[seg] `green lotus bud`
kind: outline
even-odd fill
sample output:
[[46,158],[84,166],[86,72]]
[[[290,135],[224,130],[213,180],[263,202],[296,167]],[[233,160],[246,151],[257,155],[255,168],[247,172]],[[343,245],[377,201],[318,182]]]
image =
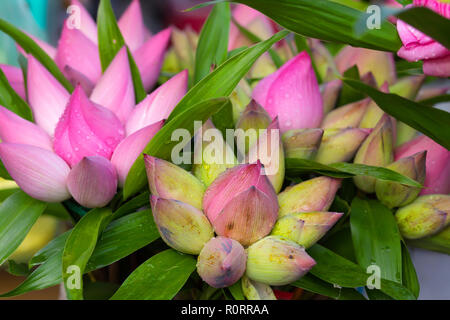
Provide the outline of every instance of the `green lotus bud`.
[[236,123],[245,109],[247,105],[251,102],[251,96],[252,90],[246,80],[241,80],[233,91],[230,96],[230,100],[232,104],[233,110],[233,119],[234,123]]
[[226,143],[220,130],[215,128],[211,120],[207,120],[204,124],[201,130],[198,131],[195,136],[194,163],[192,167],[192,172],[205,186],[209,186],[219,175],[227,169],[233,167],[237,164],[237,160],[231,147]]
[[381,118],[385,113],[373,100],[371,100],[361,121],[359,127],[362,128],[374,128]]
[[264,108],[259,105],[255,100],[252,100],[245,109],[239,118],[236,124],[236,130],[242,129],[243,130],[242,134],[245,135],[245,148],[243,148],[242,143],[238,143],[237,147],[240,152],[245,155],[249,150],[257,141],[260,133],[262,129],[266,129],[270,124],[272,120],[269,115]]
[[314,158],[321,142],[324,130],[317,128],[312,129],[299,129],[289,130],[284,133],[282,137],[284,149],[285,149],[286,157],[289,158],[305,159],[310,160]]
[[[393,128],[392,119],[386,114],[384,114],[374,129],[361,146],[357,152],[354,159],[354,163],[376,166],[385,166],[389,164],[393,161]],[[356,185],[359,189],[367,193],[371,193],[375,192],[375,178],[366,176],[357,176],[353,178]]]
[[331,81],[333,77],[333,73],[332,70],[337,70],[333,57],[328,50],[322,43],[322,42],[316,39],[308,39],[308,41],[314,63],[315,63],[315,67],[320,77],[324,81]]
[[[421,188],[402,185],[402,184],[390,181],[382,180],[377,180],[375,186],[376,195],[381,202],[390,208],[403,206],[412,202],[419,194]],[[400,159],[390,164],[385,168],[395,171],[423,184],[425,179],[425,175],[426,151],[422,151],[411,156]]]
[[284,238],[276,236],[268,236],[251,245],[247,250],[248,255],[246,275],[249,279],[270,285],[280,286],[289,284],[297,280],[309,271],[316,263],[306,252],[304,248],[293,242]]
[[345,128],[343,129],[326,129],[323,136],[321,144],[316,157],[315,156],[315,161],[325,164],[329,164],[339,162],[345,162],[351,160],[357,151],[361,144],[371,132],[371,129],[349,128]]
[[197,46],[199,36],[192,28],[188,27],[183,30],[181,30],[175,27],[172,27],[171,38],[172,45],[180,67],[180,70],[187,69],[189,70],[189,74],[193,74],[195,63],[195,53]]
[[343,213],[331,212],[306,212],[304,213],[296,213],[285,216],[278,220],[272,231],[272,235],[275,235],[283,237],[293,241],[307,249],[313,245],[322,238],[331,227],[339,220]]
[[321,86],[321,91],[323,100],[323,104],[324,114],[328,114],[335,106],[340,92],[342,88],[342,82],[339,78],[334,80],[326,83]]
[[[249,77],[252,79],[262,79],[268,76],[277,71],[278,68],[275,65],[272,59],[268,53],[265,53],[255,62],[249,72]],[[252,87],[256,86],[257,85],[259,81],[255,81],[252,83]]]
[[427,195],[421,196],[411,203],[401,208],[397,211],[395,216],[401,233],[406,239],[417,239],[433,235],[441,231],[450,224],[450,195],[437,195]]
[[408,241],[408,244],[417,247],[429,250],[445,253],[450,255],[450,225],[443,230],[436,234],[429,237],[421,238],[422,239],[412,240]]
[[198,209],[181,201],[165,199],[152,195],[150,200],[153,216],[161,237],[167,245],[181,252],[195,255],[199,254],[203,247],[214,235],[213,229],[206,216]]
[[357,101],[335,109],[326,115],[322,123],[322,129],[338,128],[358,127],[365,113],[367,108],[370,101],[369,99],[362,99],[364,100]]
[[336,192],[340,186],[341,180],[323,176],[315,178],[300,183],[296,185],[288,187],[282,192],[278,196],[279,210],[278,215],[281,217],[294,213],[304,212],[327,211],[334,199]]
[[241,284],[244,295],[248,300],[277,300],[275,295],[272,289],[269,285],[255,281],[250,280],[249,278],[244,275],[241,279]]

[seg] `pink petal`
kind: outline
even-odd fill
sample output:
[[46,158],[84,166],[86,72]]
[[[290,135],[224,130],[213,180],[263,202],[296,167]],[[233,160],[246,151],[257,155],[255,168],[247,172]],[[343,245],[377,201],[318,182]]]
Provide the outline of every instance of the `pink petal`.
[[79,19],[80,24],[80,28],[79,30],[88,38],[94,43],[97,44],[97,26],[94,20],[91,16],[90,14],[80,2],[81,1],[75,0],[71,0],[71,5],[77,6],[79,11],[80,17],[79,16],[80,20]]
[[70,96],[68,92],[33,56],[29,55],[28,60],[27,82],[28,96],[28,100],[34,116],[35,122],[50,135],[53,136],[54,131],[68,101]]
[[254,90],[253,95],[254,99],[263,106],[272,118],[278,116],[282,133],[290,129],[313,128],[320,126],[323,115],[323,103],[316,77],[311,64],[311,60],[309,56],[305,51],[298,55],[289,61],[273,74],[262,80]]
[[135,132],[124,139],[117,147],[112,155],[111,162],[114,166],[118,174],[119,185],[123,186],[129,171],[136,160],[153,137],[162,127],[165,121],[161,120],[161,121],[154,123]]
[[178,103],[187,92],[188,78],[188,71],[184,70],[166,82],[162,85],[134,108],[127,121],[126,126],[127,134],[129,135],[146,126],[167,118]]
[[[36,37],[26,32],[25,32],[27,36],[28,36],[47,54],[50,58],[55,59],[57,51],[57,49],[44,41],[43,41]],[[16,43],[17,49],[18,51],[26,57],[27,57],[28,54],[17,44]]]
[[127,50],[125,45],[117,54],[95,87],[90,98],[94,102],[99,104],[115,113],[118,118],[124,123],[135,105],[135,98],[134,87],[129,62]]
[[397,53],[398,56],[406,60],[411,62],[415,62],[424,59],[431,59],[443,57],[450,54],[450,50],[446,49],[444,46],[437,42],[431,42],[424,45],[411,45],[407,47],[401,47]]
[[64,69],[64,74],[74,87],[78,85],[80,85],[83,89],[83,90],[87,95],[91,95],[92,91],[94,90],[95,84],[94,84],[83,74],[67,65],[66,65]]
[[41,128],[29,121],[24,119],[0,105],[0,140],[3,142],[31,145],[52,151],[52,142],[50,136]]
[[114,168],[108,160],[99,156],[93,156],[89,157],[85,157],[73,167],[69,174],[67,181],[67,186],[70,193],[77,202],[84,207],[91,208],[104,207],[110,202],[116,193],[117,189],[117,176]]
[[423,64],[423,70],[424,74],[431,76],[442,77],[450,77],[450,54],[446,56],[441,58],[425,60]]
[[26,100],[26,95],[23,77],[23,73],[21,69],[21,68],[16,67],[7,65],[0,64],[0,68],[5,75],[8,81],[8,82],[14,90],[22,99]]
[[93,103],[87,97],[79,85],[74,91],[66,108],[64,113],[59,122],[55,131],[54,150],[59,155],[72,166],[79,162],[84,157],[98,155],[110,159],[114,150],[124,137],[124,129],[119,119],[109,110]]
[[133,0],[128,7],[121,17],[118,22],[119,27],[127,45],[130,49],[133,52],[143,45],[150,35],[150,32],[146,29],[143,18],[141,6],[139,0]]
[[65,22],[64,24],[61,36],[59,41],[58,50],[55,60],[55,62],[62,71],[67,65],[85,75],[92,83],[97,83],[102,73],[99,55],[97,45],[88,38],[78,29],[70,29]]
[[146,91],[150,90],[155,84],[158,78],[164,58],[166,49],[170,39],[171,29],[168,28],[158,33],[145,42],[138,50],[133,53],[135,60],[140,72],[144,86]]
[[52,152],[38,147],[20,144],[4,143],[0,143],[0,157],[8,172],[22,190],[32,197],[47,202],[61,202],[70,198],[69,192],[66,187],[66,181],[70,170],[68,166],[62,159]]

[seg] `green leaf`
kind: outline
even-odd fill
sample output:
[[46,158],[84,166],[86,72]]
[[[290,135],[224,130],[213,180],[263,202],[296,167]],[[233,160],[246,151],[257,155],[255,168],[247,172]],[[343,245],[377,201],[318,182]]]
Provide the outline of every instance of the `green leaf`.
[[435,141],[448,149],[450,149],[450,120],[450,113],[448,112],[426,106],[399,96],[395,94],[381,92],[361,82],[349,79],[343,79],[344,83],[366,94],[372,98],[380,108],[390,115],[423,133]]
[[138,267],[125,281],[116,293],[113,295],[112,300],[169,300],[173,298],[183,286],[191,274],[196,268],[196,261],[192,256],[179,253],[173,249],[169,249],[158,254],[152,257]]
[[[349,86],[344,83],[341,92],[339,96],[339,101],[337,105],[338,106],[346,105],[347,104],[361,100],[365,97],[365,95]],[[360,81],[360,76],[358,68],[356,65],[354,65],[344,72],[343,76],[347,78],[356,80]]]
[[[228,98],[217,98],[204,101],[196,104],[182,113],[171,121],[166,123],[158,133],[153,138],[142,153],[148,154],[155,157],[170,160],[172,151],[174,147],[182,142],[172,140],[172,135],[175,130],[186,129],[190,132],[191,137],[194,131],[194,121],[201,121],[202,123],[208,119],[214,114],[231,103]],[[140,155],[130,170],[126,180],[123,192],[125,200],[136,193],[146,185],[147,181],[143,156]]]
[[25,119],[32,121],[33,119],[32,113],[30,108],[26,102],[16,93],[9,83],[5,75],[1,69],[0,71],[0,105],[6,108],[20,116]]
[[70,82],[66,79],[56,64],[31,38],[11,24],[4,20],[0,18],[0,30],[4,32],[10,36],[24,51],[32,55],[54,76],[69,92],[73,92],[73,87]]
[[42,264],[52,256],[63,250],[66,242],[71,232],[71,229],[55,238],[51,241],[43,248],[36,253],[29,262],[30,267]]
[[400,283],[402,282],[402,259],[401,238],[395,218],[391,211],[377,200],[363,200],[359,198],[355,198],[352,203],[351,208],[350,223],[353,243],[357,260],[360,266],[365,269],[372,264],[377,265],[380,269],[382,278]]
[[416,298],[418,298],[420,291],[420,286],[415,268],[412,261],[406,244],[402,240],[402,282],[404,286],[405,286],[413,293]]
[[209,99],[229,96],[233,91],[239,82],[248,72],[251,68],[254,62],[266,51],[274,44],[284,38],[289,33],[286,31],[281,31],[269,39],[244,50],[230,58],[222,64],[214,71],[204,78],[191,89],[178,104],[169,116],[168,123],[195,104]]
[[107,208],[100,209],[94,209],[87,213],[75,226],[71,232],[65,244],[62,259],[62,269],[63,279],[67,295],[68,298],[72,300],[83,300],[83,282],[81,276],[79,288],[69,288],[68,283],[74,271],[71,267],[77,267],[80,275],[84,273],[85,267],[93,252],[96,245],[99,234],[101,233],[105,223],[112,214],[111,210]]
[[347,178],[359,175],[366,176],[370,176],[382,180],[398,182],[405,185],[418,187],[422,187],[422,185],[406,176],[400,174],[396,172],[382,167],[378,167],[359,164],[343,163],[334,163],[329,165],[325,165],[309,160],[293,158],[286,158],[286,167],[287,175],[294,176],[304,173],[316,172],[317,173],[337,178]]
[[140,72],[132,55],[128,47],[127,46],[127,50],[128,56],[131,72],[133,83],[135,93],[135,97],[136,105],[147,97],[147,94],[144,88],[144,87]]
[[13,260],[8,260],[8,267],[7,272],[12,275],[17,276],[26,276],[30,273],[30,269],[29,269],[27,264],[25,263],[18,263]]
[[44,211],[47,205],[48,204],[32,198],[22,191],[17,191],[5,200],[0,206],[0,265],[2,265],[5,261],[20,245],[36,221]]
[[327,41],[338,42],[349,44],[353,46],[385,51],[397,51],[401,46],[401,42],[398,36],[396,29],[391,23],[384,21],[379,29],[371,29],[361,35],[356,35],[354,31],[354,27],[365,13],[355,9],[336,3],[325,0],[280,0],[276,1],[268,0],[236,0],[232,1],[247,5],[261,12],[271,18],[282,26],[289,30],[308,37],[315,38]]
[[242,285],[241,280],[240,280],[236,282],[236,283],[229,287],[228,288],[231,294],[235,300],[246,300],[242,289]]
[[145,206],[149,206],[149,201],[150,193],[147,191],[140,194],[134,198],[120,206],[116,211],[114,211],[112,219],[114,220],[122,217],[125,215],[135,212],[139,209]]
[[217,66],[223,63],[227,57],[228,41],[230,21],[230,5],[227,3],[219,3],[213,7],[206,21],[203,26],[199,39],[196,54],[194,80],[195,85],[208,74],[210,73],[211,67],[213,65]]

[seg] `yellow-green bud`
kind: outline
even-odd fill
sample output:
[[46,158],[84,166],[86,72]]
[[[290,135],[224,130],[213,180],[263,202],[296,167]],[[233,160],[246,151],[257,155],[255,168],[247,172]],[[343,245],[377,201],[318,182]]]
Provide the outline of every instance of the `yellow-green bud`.
[[364,99],[359,101],[348,104],[344,106],[339,107],[333,110],[326,115],[322,123],[322,129],[338,128],[358,127],[365,113],[367,108],[370,101],[369,99]]
[[287,159],[288,158],[306,159],[309,160],[314,158],[321,142],[324,130],[317,128],[315,129],[297,129],[289,130],[284,133],[282,137],[284,147]]
[[429,250],[445,253],[450,255],[450,225],[445,228],[445,229],[434,235],[427,237],[415,240],[408,241],[408,244],[411,244],[413,246]]
[[241,80],[233,91],[230,96],[230,100],[232,104],[233,108],[233,119],[234,123],[236,123],[247,105],[251,102],[251,96],[252,90],[246,80]]
[[275,295],[272,289],[269,285],[262,283],[250,280],[249,278],[244,275],[241,279],[241,284],[244,295],[248,300],[277,300]]

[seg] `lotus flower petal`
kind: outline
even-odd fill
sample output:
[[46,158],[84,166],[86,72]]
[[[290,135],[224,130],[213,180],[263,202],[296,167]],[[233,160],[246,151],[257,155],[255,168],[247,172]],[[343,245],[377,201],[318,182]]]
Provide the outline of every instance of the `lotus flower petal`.
[[37,147],[28,145],[8,143],[0,143],[0,158],[8,172],[22,190],[32,197],[45,202],[61,202],[70,198],[70,195],[66,187],[66,181],[70,171],[69,167],[61,158],[51,151]]
[[90,97],[92,101],[114,112],[119,119],[124,124],[135,105],[135,97],[134,88],[128,57],[127,49],[124,46],[117,54],[97,84]]
[[124,128],[120,121],[110,110],[94,104],[87,97],[79,85],[74,91],[64,113],[59,122],[55,131],[54,150],[59,155],[72,166],[79,162],[84,157],[98,155],[110,159],[114,150],[124,137]]
[[115,169],[110,162],[106,158],[99,156],[93,156],[89,157],[85,157],[73,167],[69,174],[67,182],[67,186],[70,193],[77,202],[81,205],[88,208],[96,208],[106,206],[112,199],[116,193],[117,189],[117,177]]
[[117,147],[112,155],[111,162],[116,169],[119,181],[119,186],[123,186],[128,175],[129,171],[136,160],[141,153],[154,136],[162,127],[164,123],[164,119],[155,123],[141,129],[125,138]]
[[64,73],[65,77],[69,80],[74,87],[78,85],[80,85],[85,93],[90,96],[91,95],[93,90],[94,90],[95,84],[90,81],[85,75],[78,71],[67,65],[64,68]]
[[136,63],[140,72],[144,86],[146,91],[150,90],[155,84],[158,78],[163,62],[166,49],[170,39],[171,29],[167,28],[153,36],[148,40],[137,50],[133,54]]
[[316,77],[312,66],[310,57],[305,51],[298,55],[283,65],[279,70],[262,80],[253,91],[253,97],[257,102],[263,106],[272,118],[279,117],[281,131],[284,132],[290,129],[313,128],[320,126],[323,115],[323,103]]
[[97,26],[94,20],[86,9],[80,2],[79,0],[71,0],[71,5],[76,6],[78,6],[77,7],[79,11],[77,12],[73,12],[74,14],[78,13],[79,15],[79,30],[90,40],[94,43],[97,44]]
[[425,60],[423,64],[423,68],[424,74],[431,76],[442,77],[449,77],[450,75],[450,54],[441,58],[431,59]]
[[35,122],[50,135],[53,136],[57,124],[70,97],[69,93],[65,89],[33,56],[29,55],[28,60],[27,82],[28,96],[28,100],[34,116]]
[[137,131],[142,128],[159,121],[163,119],[167,119],[172,111],[178,103],[187,92],[188,72],[184,70],[166,82],[136,106],[130,114],[126,124],[127,134],[129,135]]
[[6,65],[0,65],[0,69],[5,75],[10,85],[14,90],[21,98],[25,100],[26,98],[25,86],[24,84],[23,73],[21,69],[17,67]]
[[127,45],[130,49],[133,52],[143,45],[147,39],[150,35],[150,32],[146,29],[143,18],[140,2],[139,0],[133,0],[118,21],[118,25]]

